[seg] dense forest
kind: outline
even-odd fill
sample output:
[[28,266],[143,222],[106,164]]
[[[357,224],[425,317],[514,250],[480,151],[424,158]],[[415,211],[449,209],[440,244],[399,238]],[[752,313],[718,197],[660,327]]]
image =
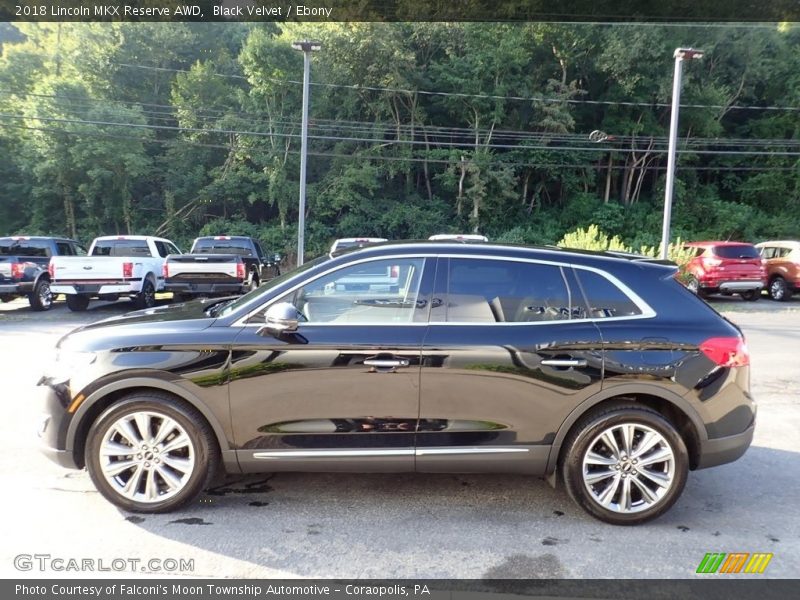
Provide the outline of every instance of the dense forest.
[[[476,231],[498,240],[554,244],[565,232],[593,223],[635,247],[656,244],[660,237],[674,49],[679,46],[703,48],[706,58],[684,64],[673,230],[676,237],[757,239],[800,236],[800,28],[787,25],[337,23],[331,24],[177,23],[43,23],[0,26],[0,233],[65,234],[86,241],[100,233],[158,233],[185,245],[197,234],[243,233],[259,236],[272,249],[291,254],[295,246],[298,203],[303,58],[290,42],[307,37],[323,43],[312,59],[306,249],[311,256],[321,253],[334,237],[359,235],[417,239],[441,232]],[[595,129],[609,136],[596,142]]]

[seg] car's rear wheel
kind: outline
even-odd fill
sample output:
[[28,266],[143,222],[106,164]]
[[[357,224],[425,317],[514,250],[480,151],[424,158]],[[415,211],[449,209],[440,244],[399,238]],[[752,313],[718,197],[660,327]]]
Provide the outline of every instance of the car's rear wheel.
[[685,281],[685,286],[693,293],[704,299],[707,298],[707,294],[702,288],[698,279],[694,275],[689,275]]
[[777,276],[770,282],[768,290],[770,298],[776,301],[786,301],[790,299],[792,295],[792,291],[783,277]]
[[102,495],[113,504],[128,511],[154,513],[171,511],[192,501],[212,480],[219,462],[216,441],[208,424],[196,411],[168,395],[156,393],[148,394],[141,393],[131,395],[107,409],[90,428],[86,446],[86,464],[93,482]]
[[750,290],[745,292],[741,292],[740,295],[743,300],[752,302],[759,300],[761,294],[761,290],[760,289],[756,290]]
[[88,296],[77,294],[66,294],[66,303],[69,310],[77,312],[85,311],[89,305],[90,299]]
[[31,308],[35,311],[44,311],[49,310],[52,306],[53,300],[53,296],[50,289],[50,282],[46,279],[40,278],[35,285],[32,292],[28,297]]
[[594,412],[580,422],[565,442],[561,473],[569,494],[575,502],[590,514],[608,523],[620,525],[634,525],[655,519],[669,509],[679,497],[686,483],[689,461],[685,444],[671,423],[654,410],[635,404],[613,406]]
[[134,301],[136,308],[141,309],[150,308],[155,305],[155,287],[150,279],[145,279],[142,284],[141,291],[135,296]]

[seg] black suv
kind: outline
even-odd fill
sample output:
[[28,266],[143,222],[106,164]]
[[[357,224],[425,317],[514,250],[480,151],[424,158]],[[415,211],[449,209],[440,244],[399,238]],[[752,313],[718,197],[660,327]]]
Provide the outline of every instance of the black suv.
[[[238,299],[198,301],[131,313],[79,328],[58,342],[59,359],[39,382],[48,408],[41,432],[48,455],[65,467],[86,467],[99,491],[114,504],[131,511],[164,512],[186,504],[206,487],[220,468],[232,473],[269,471],[502,472],[545,476],[564,485],[572,498],[593,516],[614,524],[638,524],[663,514],[680,496],[689,471],[737,460],[752,440],[756,408],[749,392],[749,356],[740,330],[675,281],[676,267],[628,256],[506,245],[417,242],[378,245],[311,262]],[[388,269],[398,275],[394,286],[369,275]],[[355,276],[365,284],[354,290],[336,283]]]

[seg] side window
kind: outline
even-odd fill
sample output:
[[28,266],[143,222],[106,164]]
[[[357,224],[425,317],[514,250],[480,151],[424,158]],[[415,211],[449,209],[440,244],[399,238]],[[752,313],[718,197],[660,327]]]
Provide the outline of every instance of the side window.
[[357,324],[375,324],[408,323],[415,321],[416,313],[424,312],[427,303],[417,304],[424,261],[422,258],[401,258],[373,261],[345,267],[315,280],[275,302],[291,302],[308,323]]
[[468,259],[452,258],[450,262],[446,317],[447,322],[483,323],[496,322],[516,322],[520,323],[572,319],[572,309],[570,295],[561,268],[557,266],[524,262],[484,259]]
[[641,310],[626,294],[607,278],[595,272],[576,268],[575,273],[581,285],[587,304],[589,318],[603,318],[627,316],[633,316],[641,314]]
[[787,248],[783,247],[785,248],[780,248],[779,247],[777,256],[781,257],[779,258],[784,258],[788,257],[791,253],[791,248]]
[[159,256],[163,258],[164,257],[166,257],[169,253],[166,244],[160,241],[154,241]]
[[181,252],[174,244],[170,243],[166,243],[166,246],[169,254],[181,254]]
[[254,245],[257,253],[258,258],[263,258],[264,254],[262,249],[259,243],[254,241]]
[[776,257],[776,248],[772,247],[765,247],[760,248],[761,253],[761,257],[765,259],[771,259]]
[[67,242],[55,242],[58,255],[63,256],[69,256],[75,254],[73,248],[71,244]]
[[79,256],[87,256],[87,252],[86,248],[79,244],[74,244],[73,247],[73,251],[74,255]]

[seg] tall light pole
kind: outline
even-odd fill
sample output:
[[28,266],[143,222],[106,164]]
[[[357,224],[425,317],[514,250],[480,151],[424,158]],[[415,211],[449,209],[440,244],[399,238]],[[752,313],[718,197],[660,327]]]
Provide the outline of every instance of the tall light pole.
[[306,192],[307,144],[310,71],[310,56],[312,51],[318,51],[321,47],[321,43],[307,40],[292,43],[292,49],[301,50],[304,54],[304,64],[302,110],[301,143],[301,155],[300,178],[298,234],[297,261],[298,266],[303,265],[304,251],[304,239]]
[[700,59],[704,55],[703,51],[688,48],[677,48],[674,53],[675,64],[674,69],[668,152],[668,161],[666,177],[664,212],[660,255],[661,259],[667,259],[670,236],[670,229],[675,170],[678,120],[682,73],[682,64],[684,60]]

